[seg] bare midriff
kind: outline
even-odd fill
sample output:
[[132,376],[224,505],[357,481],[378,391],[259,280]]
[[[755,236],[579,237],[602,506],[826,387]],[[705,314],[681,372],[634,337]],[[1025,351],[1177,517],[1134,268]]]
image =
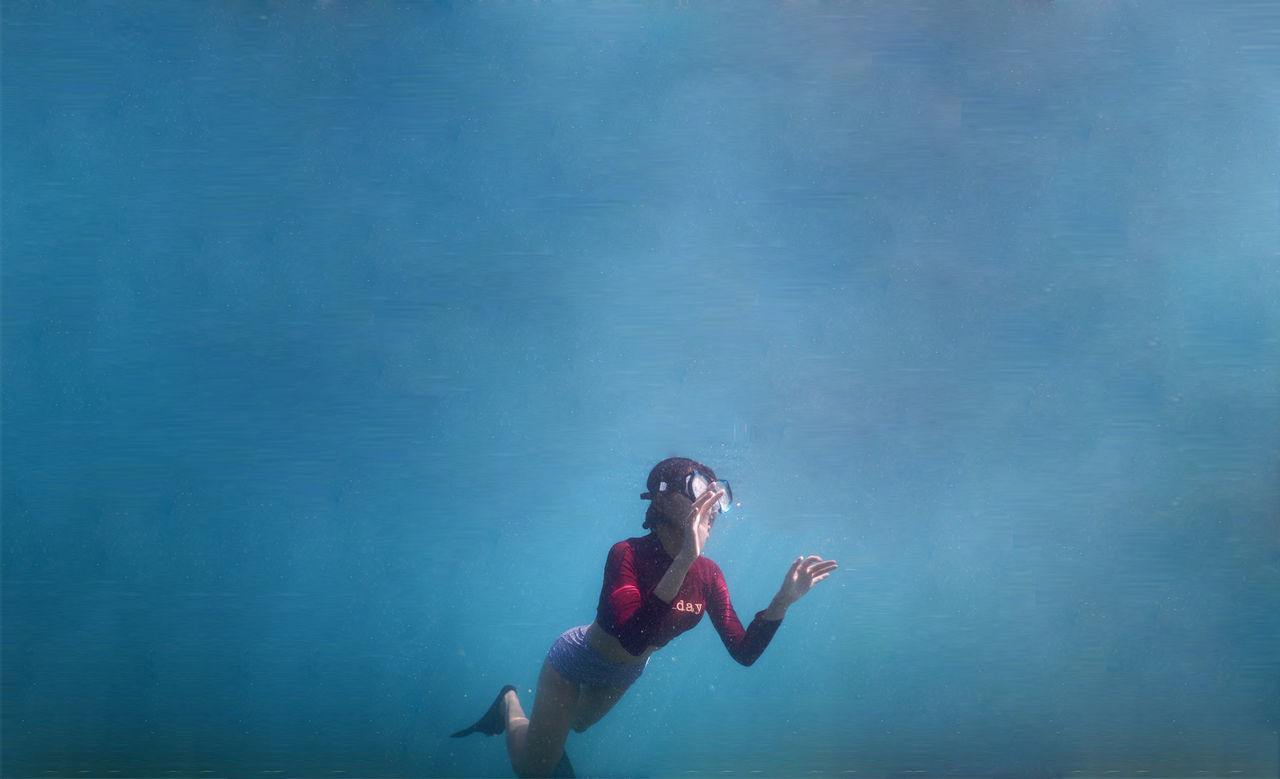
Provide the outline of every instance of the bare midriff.
[[586,636],[588,643],[593,651],[610,662],[629,665],[643,662],[655,651],[655,647],[650,646],[639,656],[633,655],[622,646],[618,639],[605,631],[597,622],[593,622],[588,628]]

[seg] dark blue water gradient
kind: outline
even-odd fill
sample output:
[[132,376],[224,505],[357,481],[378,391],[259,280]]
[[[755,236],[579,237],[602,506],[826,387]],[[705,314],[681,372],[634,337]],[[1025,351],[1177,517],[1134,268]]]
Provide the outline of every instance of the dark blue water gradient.
[[654,461],[677,452],[705,460],[733,482],[741,505],[709,542],[744,617],[766,605],[790,559],[810,551],[839,559],[841,571],[798,605],[754,668],[735,666],[706,626],[670,645],[604,722],[568,744],[578,769],[591,775],[1276,776],[1280,717],[1280,11],[1263,3],[760,4],[15,3],[3,6],[3,775],[509,776],[498,741],[449,741],[509,681],[529,697],[545,649],[562,629],[590,621],[608,545],[641,530],[643,478]]

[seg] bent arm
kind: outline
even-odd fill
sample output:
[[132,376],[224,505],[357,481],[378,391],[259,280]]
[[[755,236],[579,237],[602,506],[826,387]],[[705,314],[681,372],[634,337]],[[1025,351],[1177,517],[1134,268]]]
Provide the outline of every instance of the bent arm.
[[817,555],[799,558],[790,566],[782,586],[767,608],[757,613],[747,630],[743,631],[730,603],[726,586],[717,569],[719,599],[724,605],[715,607],[724,612],[724,617],[717,617],[716,626],[735,660],[745,665],[753,663],[764,650],[779,626],[789,607],[810,591],[815,584],[827,578],[838,566],[834,560],[824,560]]
[[606,565],[605,578],[598,619],[605,630],[618,638],[620,645],[635,657],[644,653],[684,582],[693,561],[678,555],[652,591],[644,593],[635,570],[634,551],[626,542],[620,542],[611,549]]
[[675,558],[653,591],[654,596],[668,605],[675,599],[686,578],[695,558],[682,553]]
[[682,587],[691,568],[700,556],[709,529],[708,514],[718,510],[716,502],[724,495],[723,490],[708,490],[692,503],[685,521],[682,548],[651,592],[643,592],[634,568],[634,550],[626,541],[616,545],[611,551],[606,568],[605,585],[601,606],[608,606],[608,613],[602,608],[598,615],[604,628],[616,637],[624,648],[634,656],[642,655]]

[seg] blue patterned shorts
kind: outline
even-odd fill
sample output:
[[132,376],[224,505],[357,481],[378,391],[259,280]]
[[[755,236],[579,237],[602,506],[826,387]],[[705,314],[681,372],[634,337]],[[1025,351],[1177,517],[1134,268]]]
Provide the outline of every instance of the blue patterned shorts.
[[605,687],[627,688],[639,678],[647,665],[648,659],[634,664],[624,664],[614,663],[601,656],[592,649],[586,639],[587,626],[579,626],[564,632],[551,647],[547,655],[548,662],[565,678],[574,683]]

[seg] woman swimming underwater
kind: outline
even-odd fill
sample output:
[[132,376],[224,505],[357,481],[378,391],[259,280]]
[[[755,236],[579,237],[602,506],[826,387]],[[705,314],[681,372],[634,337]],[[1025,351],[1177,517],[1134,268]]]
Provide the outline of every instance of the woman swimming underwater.
[[779,590],[767,608],[757,613],[745,631],[734,609],[720,568],[701,553],[718,516],[730,507],[733,495],[727,481],[718,481],[712,469],[688,458],[671,458],[658,463],[650,473],[643,498],[651,500],[644,524],[650,534],[617,542],[608,553],[595,622],[565,631],[550,648],[540,674],[532,714],[527,718],[513,686],[504,687],[483,717],[472,726],[452,735],[459,737],[478,732],[493,736],[505,732],[511,765],[519,777],[574,776],[564,749],[570,728],[581,733],[606,714],[643,672],[652,653],[697,624],[706,612],[734,660],[749,667],[762,653],[780,625],[787,609],[838,567],[835,562],[815,556],[799,557],[792,563]]

